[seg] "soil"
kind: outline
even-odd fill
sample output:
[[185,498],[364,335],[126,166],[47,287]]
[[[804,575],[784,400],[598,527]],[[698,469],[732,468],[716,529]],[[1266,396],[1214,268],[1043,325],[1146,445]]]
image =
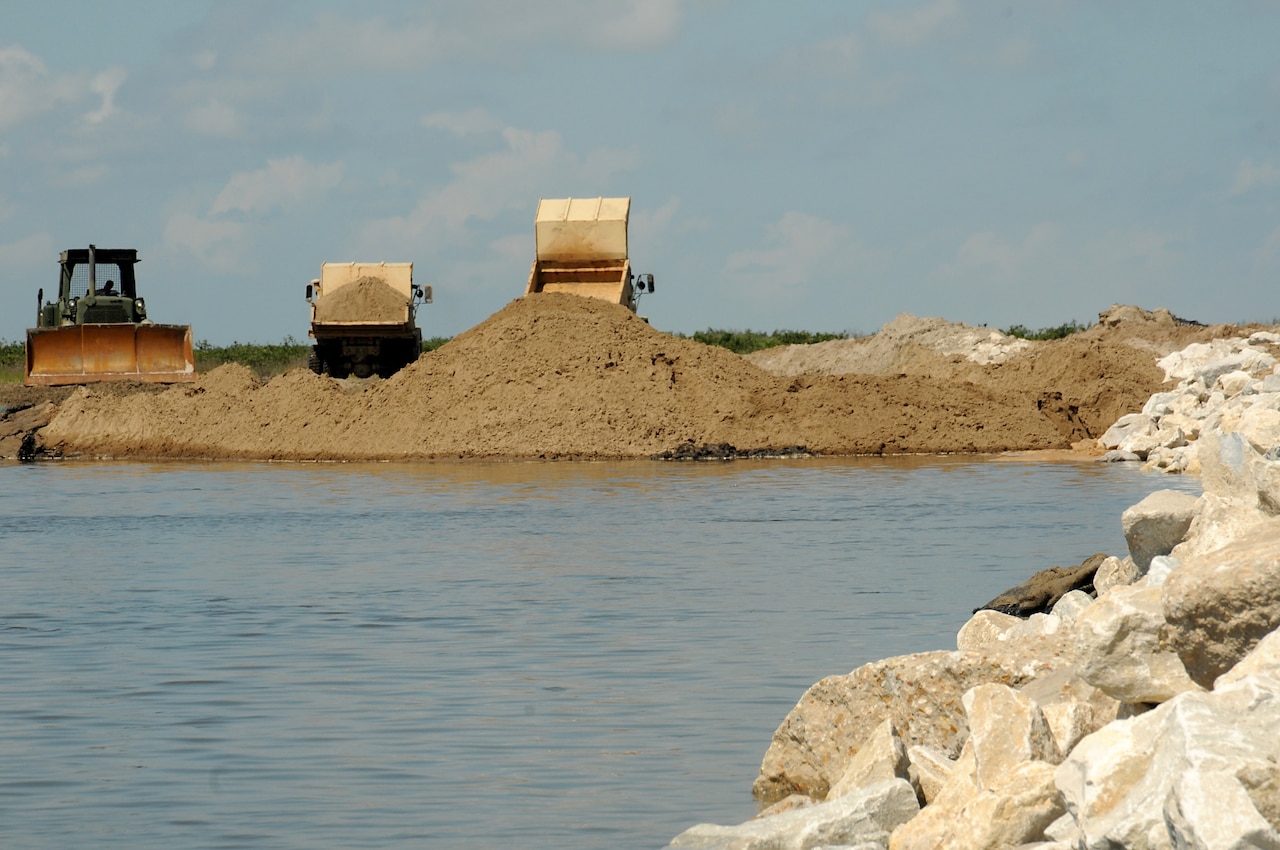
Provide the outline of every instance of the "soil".
[[407,319],[408,299],[385,282],[382,278],[365,276],[344,285],[316,300],[314,320],[319,323],[341,324],[355,322],[393,324],[404,323]]
[[[1130,307],[1122,318],[1058,341],[1032,343],[991,337],[992,332],[932,319],[898,318],[874,338],[797,347],[750,358],[658,331],[621,306],[568,294],[547,293],[521,298],[390,378],[340,381],[298,369],[263,383],[242,365],[221,366],[190,384],[165,387],[102,384],[57,391],[22,388],[26,405],[47,399],[59,404],[48,425],[33,433],[45,456],[323,460],[461,458],[688,458],[1060,450],[1090,443],[1121,415],[1138,410],[1165,381],[1155,359],[1192,342],[1248,332],[1232,326],[1203,327]],[[800,373],[776,363],[806,363]]]

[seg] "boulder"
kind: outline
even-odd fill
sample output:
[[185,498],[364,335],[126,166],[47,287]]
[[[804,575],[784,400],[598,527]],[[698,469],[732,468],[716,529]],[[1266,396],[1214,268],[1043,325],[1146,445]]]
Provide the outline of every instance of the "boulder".
[[1188,560],[1170,574],[1162,594],[1163,617],[1167,621],[1169,642],[1193,680],[1206,688],[1248,654],[1260,640],[1280,627],[1280,530],[1269,524],[1223,548]]
[[1077,670],[1082,678],[1116,700],[1127,703],[1160,703],[1184,691],[1196,689],[1196,685],[1188,676],[1178,655],[1167,645],[1164,634],[1166,626],[1161,605],[1162,586],[1138,585],[1114,588],[1078,617],[1075,628]]
[[678,835],[668,846],[672,848],[698,848],[702,850],[805,850],[826,845],[848,845],[871,844],[884,848],[892,831],[918,814],[920,810],[914,789],[907,780],[895,779],[873,785],[837,799],[780,813],[770,817],[751,820],[736,826],[699,824]]
[[[1253,801],[1262,800],[1264,809],[1274,785],[1280,753],[1280,679],[1260,675],[1247,677],[1216,692],[1188,691],[1133,719],[1114,722],[1085,738],[1056,770],[1055,783],[1080,830],[1078,847],[1147,850],[1200,847],[1280,847],[1280,834]],[[1214,778],[1209,786],[1181,781],[1196,775]],[[1174,805],[1173,817],[1166,817],[1166,803]]]
[[898,778],[909,779],[907,753],[890,719],[886,720],[876,727],[869,738],[863,742],[849,764],[840,780],[832,786],[827,796],[829,800],[851,793],[873,784]]
[[961,805],[955,807],[929,806],[918,817],[895,830],[889,840],[889,850],[1003,850],[1043,839],[1045,829],[1066,811],[1054,783],[1055,766],[1043,762],[1031,761],[1021,763],[999,776],[991,787],[981,789]]
[[1109,557],[1100,566],[1094,577],[1095,594],[1100,597],[1114,587],[1131,585],[1141,576],[1131,557],[1123,558]]
[[1067,632],[999,644],[980,651],[941,651],[896,657],[867,664],[847,675],[827,677],[811,687],[776,730],[752,790],[757,799],[769,803],[796,792],[823,800],[832,785],[841,779],[860,746],[886,718],[891,719],[905,747],[927,746],[954,757],[969,736],[961,698],[973,686],[994,682],[1016,687],[1046,672],[1071,666],[1073,641]]
[[908,749],[907,753],[909,764],[909,778],[924,803],[932,803],[949,780],[955,767],[955,760],[948,757],[945,753],[930,747],[915,746]]
[[1037,613],[1048,613],[1061,597],[1074,590],[1092,591],[1094,574],[1108,556],[1101,553],[1089,557],[1078,566],[1068,567],[1056,566],[1039,572],[1023,583],[1002,593],[974,611],[990,610],[1025,618]]
[[999,779],[1024,762],[1035,760],[1055,764],[1062,760],[1055,739],[1038,704],[1026,695],[1005,685],[993,683],[974,687],[962,699],[968,720],[975,761],[976,781],[980,788],[994,787]]
[[1145,573],[1153,557],[1168,554],[1183,540],[1199,507],[1199,499],[1189,494],[1172,490],[1162,490],[1153,493],[1123,512],[1121,520],[1123,532],[1132,558],[1140,573]]

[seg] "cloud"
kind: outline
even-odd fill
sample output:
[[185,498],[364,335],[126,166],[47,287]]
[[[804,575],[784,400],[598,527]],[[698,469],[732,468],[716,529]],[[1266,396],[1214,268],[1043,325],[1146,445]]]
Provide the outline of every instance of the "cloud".
[[857,36],[850,33],[827,38],[818,42],[787,50],[778,59],[779,70],[786,75],[817,76],[826,78],[845,79],[856,77],[862,69],[865,53]]
[[365,244],[401,246],[434,240],[441,243],[461,237],[471,221],[491,221],[504,212],[533,204],[547,186],[569,187],[565,194],[586,196],[602,192],[616,174],[635,169],[638,157],[634,152],[600,149],[581,157],[565,149],[561,136],[556,131],[532,131],[506,126],[493,135],[501,148],[451,165],[452,181],[426,194],[409,213],[368,223],[361,238]]
[[209,211],[211,217],[235,211],[247,213],[263,213],[273,209],[293,207],[308,199],[322,194],[338,185],[343,175],[343,164],[339,162],[322,165],[312,165],[301,157],[296,156],[283,159],[269,160],[266,168],[235,175],[218,195]]
[[992,231],[984,231],[971,234],[959,247],[954,262],[944,269],[951,272],[981,271],[989,275],[998,282],[1006,283],[1022,278],[1036,268],[1042,267],[1044,258],[1055,250],[1061,235],[1061,229],[1054,223],[1039,223],[1033,225],[1025,239],[1020,242],[1010,240]]
[[51,76],[43,62],[37,57],[20,47],[0,47],[0,131],[16,126],[39,114],[52,109],[62,103],[74,102],[85,94],[86,86],[82,78],[74,76]]
[[239,259],[244,241],[247,235],[247,225],[239,222],[219,221],[202,218],[188,212],[179,212],[168,217],[165,223],[163,241],[166,249],[191,253],[207,267],[218,272],[243,272]]
[[124,68],[117,66],[108,69],[96,75],[89,84],[89,90],[101,97],[101,102],[98,109],[85,115],[85,120],[90,124],[100,124],[116,112],[114,101],[116,93],[127,77],[127,73]]
[[1238,166],[1231,192],[1232,195],[1240,195],[1256,188],[1269,188],[1280,185],[1280,167],[1273,165],[1270,161],[1255,164],[1252,158],[1246,158]]
[[741,250],[729,255],[724,264],[724,272],[732,278],[731,284],[742,286],[755,298],[776,301],[793,298],[812,281],[836,275],[841,267],[846,267],[851,254],[859,253],[851,227],[797,211],[787,211],[778,221],[767,226],[759,246]]
[[0,244],[0,264],[7,268],[33,268],[45,265],[52,266],[58,255],[58,249],[52,236],[47,233],[38,233],[10,243]]
[[242,137],[244,121],[240,113],[233,107],[221,100],[211,99],[202,105],[194,107],[187,112],[184,122],[185,127],[194,134],[217,138],[230,139]]
[[1267,238],[1255,254],[1256,259],[1262,262],[1269,262],[1275,259],[1280,253],[1280,227],[1277,227]]
[[868,16],[867,25],[881,42],[897,47],[913,47],[924,43],[931,39],[949,23],[959,17],[961,12],[958,0],[935,0],[931,3],[903,12],[873,12]]
[[474,108],[465,112],[455,112],[445,111],[432,113],[422,116],[420,123],[428,129],[443,129],[460,138],[496,133],[501,131],[503,123],[483,109]]

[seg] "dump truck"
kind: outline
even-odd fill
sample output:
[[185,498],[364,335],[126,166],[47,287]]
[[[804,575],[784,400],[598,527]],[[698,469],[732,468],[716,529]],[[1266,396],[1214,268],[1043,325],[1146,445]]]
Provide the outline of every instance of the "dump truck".
[[139,261],[136,249],[100,249],[91,244],[88,248],[69,249],[60,253],[60,278],[56,300],[45,303],[43,287],[38,290],[37,328],[27,329],[25,385],[31,386],[71,385],[105,381],[133,381],[171,383],[195,381],[196,375],[190,326],[152,323],[136,286],[135,267]]
[[525,296],[545,292],[565,292],[604,300],[623,305],[636,313],[640,294],[654,291],[653,274],[632,275],[628,254],[628,225],[630,198],[598,198],[540,199],[535,220],[536,255],[525,292]]
[[327,262],[322,264],[321,276],[305,287],[311,315],[309,336],[315,340],[309,356],[309,366],[314,372],[336,378],[381,376],[386,377],[415,361],[421,353],[422,333],[416,322],[417,305],[432,303],[432,287],[413,284],[413,263],[363,262]]

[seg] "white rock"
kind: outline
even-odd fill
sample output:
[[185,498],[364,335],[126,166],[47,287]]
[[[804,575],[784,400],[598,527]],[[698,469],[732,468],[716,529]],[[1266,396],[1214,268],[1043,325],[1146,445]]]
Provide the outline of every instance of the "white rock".
[[849,794],[877,783],[895,779],[909,779],[908,762],[905,748],[890,719],[885,719],[862,744],[851,760],[842,777],[830,789],[827,799],[831,799]]
[[871,843],[885,847],[891,832],[917,815],[920,810],[914,789],[907,780],[897,779],[877,784],[837,799],[732,826],[699,824],[678,835],[668,846],[672,848],[699,848],[703,850],[804,850],[825,845],[853,845]]
[[1141,584],[1112,589],[1078,617],[1075,626],[1077,670],[1082,678],[1116,700],[1126,703],[1161,703],[1182,692],[1196,689],[1177,654],[1165,647],[1161,632],[1166,626],[1161,605],[1162,587]]
[[[1171,796],[1186,801],[1173,786],[1184,776],[1221,771],[1249,780],[1264,791],[1280,757],[1280,683],[1260,677],[1248,677],[1218,692],[1186,692],[1138,717],[1112,723],[1083,739],[1058,768],[1055,781],[1081,831],[1081,848],[1123,847],[1132,850],[1171,850],[1174,846],[1164,816],[1164,805]],[[1244,847],[1248,844],[1222,845]]]
[[1168,554],[1183,540],[1199,508],[1199,500],[1189,494],[1173,490],[1162,490],[1151,494],[1135,505],[1124,511],[1122,515],[1122,528],[1132,558],[1139,571],[1145,573],[1153,557]]
[[1164,584],[1168,576],[1180,563],[1177,558],[1170,556],[1158,556],[1153,558],[1147,572],[1146,581],[1147,585],[1160,585]]

